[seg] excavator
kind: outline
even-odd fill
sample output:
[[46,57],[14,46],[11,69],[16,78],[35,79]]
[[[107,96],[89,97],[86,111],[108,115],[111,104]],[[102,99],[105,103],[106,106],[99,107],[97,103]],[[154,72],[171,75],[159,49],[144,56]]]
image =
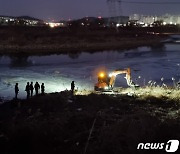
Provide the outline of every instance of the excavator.
[[113,90],[114,85],[116,78],[117,75],[122,74],[126,74],[125,78],[127,82],[127,85],[132,88],[135,88],[139,86],[137,85],[132,81],[131,76],[131,72],[130,68],[126,68],[128,69],[120,70],[116,70],[112,72],[109,74],[103,72],[99,73],[98,78],[98,82],[95,84],[94,89],[96,91],[106,91]]

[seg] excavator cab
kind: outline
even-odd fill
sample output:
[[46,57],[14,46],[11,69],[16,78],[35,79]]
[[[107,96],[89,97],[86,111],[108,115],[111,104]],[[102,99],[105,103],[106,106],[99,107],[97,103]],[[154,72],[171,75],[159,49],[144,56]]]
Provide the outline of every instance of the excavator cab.
[[110,78],[108,74],[104,72],[100,72],[102,73],[99,73],[98,78],[98,83],[95,84],[94,89],[94,90],[99,91],[109,90],[109,86]]

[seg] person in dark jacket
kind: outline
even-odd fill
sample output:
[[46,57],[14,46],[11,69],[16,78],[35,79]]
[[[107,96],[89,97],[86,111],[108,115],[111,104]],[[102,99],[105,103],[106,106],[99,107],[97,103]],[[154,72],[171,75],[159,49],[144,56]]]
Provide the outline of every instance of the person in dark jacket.
[[15,99],[17,99],[17,96],[19,92],[18,83],[16,83],[15,86]]
[[36,94],[37,97],[40,87],[40,86],[38,82],[36,82],[34,86]]
[[43,95],[45,91],[45,87],[43,82],[41,85],[41,94]]
[[31,98],[33,95],[34,86],[33,88],[33,82],[31,82],[30,87],[30,92]]
[[72,94],[74,94],[75,84],[75,82],[73,80],[71,83],[71,90]]
[[27,100],[29,98],[30,94],[30,86],[28,81],[25,89],[25,90],[27,94]]

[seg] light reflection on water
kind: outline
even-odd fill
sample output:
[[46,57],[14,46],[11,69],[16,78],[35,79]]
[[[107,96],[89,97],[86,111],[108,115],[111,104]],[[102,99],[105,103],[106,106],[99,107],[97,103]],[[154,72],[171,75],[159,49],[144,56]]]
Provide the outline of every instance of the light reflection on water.
[[[131,50],[125,51],[108,51],[93,53],[83,53],[64,55],[33,56],[24,56],[18,57],[10,56],[12,57],[2,56],[0,58],[0,96],[10,97],[14,96],[13,86],[17,81],[20,85],[21,91],[21,97],[25,97],[24,87],[27,81],[34,81],[44,82],[46,85],[46,92],[51,92],[64,90],[70,88],[70,82],[75,79],[78,89],[93,89],[93,86],[96,81],[96,75],[98,68],[107,68],[108,71],[112,71],[117,69],[130,67],[132,71],[132,77],[134,81],[141,85],[147,84],[148,80],[154,80],[160,84],[162,76],[167,84],[172,84],[172,77],[174,77],[177,82],[180,78],[180,56],[179,52],[180,46],[179,44],[168,44],[164,46],[163,45],[152,47],[143,47]],[[115,86],[127,86],[123,75],[118,76],[116,81]]]

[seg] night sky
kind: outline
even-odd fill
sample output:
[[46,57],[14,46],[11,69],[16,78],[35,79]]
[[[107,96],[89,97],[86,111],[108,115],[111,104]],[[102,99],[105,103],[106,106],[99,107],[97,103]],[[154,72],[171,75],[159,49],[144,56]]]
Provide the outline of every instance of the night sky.
[[[108,8],[107,5],[106,0],[0,0],[0,15],[19,16],[23,15],[27,15],[39,18],[46,20],[53,20],[51,19],[58,20],[65,19],[65,20],[69,19],[73,19],[80,18],[86,16],[108,16],[109,14]],[[176,0],[125,0],[123,1],[130,2],[178,2],[178,4],[144,4],[126,3],[122,3],[122,11],[123,15],[128,15],[136,13],[144,14],[149,15],[159,15],[168,13],[173,14],[180,14],[180,1]]]

